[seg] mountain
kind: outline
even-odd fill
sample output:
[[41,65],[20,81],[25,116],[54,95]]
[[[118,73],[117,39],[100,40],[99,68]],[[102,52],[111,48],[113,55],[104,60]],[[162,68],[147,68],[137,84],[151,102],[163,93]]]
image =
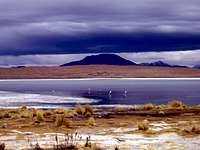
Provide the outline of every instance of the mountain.
[[13,68],[25,68],[27,66],[12,66],[14,67],[10,67]]
[[172,66],[162,61],[155,61],[157,62],[148,63],[144,63],[138,64],[141,66],[155,66],[168,67],[172,67]]
[[199,65],[196,65],[192,68],[200,69],[200,63]]
[[95,55],[87,56],[83,59],[79,61],[75,61],[61,65],[61,66],[65,66],[82,65],[101,64],[101,65],[105,64],[103,65],[137,65],[137,64],[129,60],[123,58],[117,55],[113,54],[98,54],[100,55]]
[[126,65],[132,66],[130,65],[139,66],[150,66],[167,67],[179,67],[186,68],[186,66],[172,65],[166,63],[162,61],[158,61],[150,63],[146,63],[136,64],[136,63],[129,60],[123,58],[117,55],[113,54],[97,54],[99,55],[95,55],[87,56],[81,60],[77,61],[69,62],[71,63],[62,64],[61,67],[66,66],[83,65],[115,65]]
[[138,65],[143,66],[152,66],[165,67],[174,67],[187,68],[187,66],[173,65],[168,64],[162,61],[155,61],[157,62],[147,63],[142,63]]

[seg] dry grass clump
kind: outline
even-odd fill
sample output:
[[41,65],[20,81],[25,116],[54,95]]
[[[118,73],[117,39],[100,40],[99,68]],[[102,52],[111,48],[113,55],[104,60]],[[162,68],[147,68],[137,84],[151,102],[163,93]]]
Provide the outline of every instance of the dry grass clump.
[[68,118],[72,118],[78,114],[73,110],[69,110],[67,114],[65,114],[65,117]]
[[62,108],[62,111],[65,117],[68,118],[73,118],[76,114],[76,112],[75,111],[64,108],[63,110]]
[[144,104],[143,109],[144,110],[151,110],[155,108],[155,105],[151,103],[147,103],[149,104]]
[[89,105],[85,105],[84,108],[84,115],[87,117],[91,117],[94,113],[94,108],[93,107]]
[[83,115],[87,117],[91,117],[94,113],[94,108],[92,106],[88,105],[83,106],[83,107],[79,105],[76,105],[75,109],[75,113],[79,115]]
[[186,107],[188,106],[181,101],[176,100],[169,102],[167,106],[169,107],[167,108],[174,109],[178,109],[182,110],[188,108]]
[[194,105],[196,106],[192,106],[191,109],[194,109],[199,110],[200,109],[200,105]]
[[24,111],[28,109],[27,106],[21,106],[21,108],[19,108],[20,113],[22,111]]
[[134,110],[132,108],[130,109],[125,108],[121,107],[115,107],[114,110],[116,112],[125,112],[129,110]]
[[144,122],[140,122],[139,124],[138,122],[138,130],[145,131],[147,131],[149,128],[149,124]]
[[166,114],[165,113],[164,111],[159,111],[158,114],[162,116]]
[[11,118],[11,116],[9,112],[5,111],[3,114],[3,118]]
[[53,115],[54,114],[50,111],[45,111],[43,114],[44,117],[47,118]]
[[59,127],[63,125],[66,127],[70,127],[71,122],[67,119],[63,116],[65,115],[57,115],[56,119],[56,123],[55,121],[57,127]]
[[91,126],[95,126],[96,125],[95,120],[93,117],[90,117],[88,120],[88,125]]
[[200,134],[200,126],[198,125],[191,125],[193,126],[183,129],[183,132],[189,134]]
[[2,114],[4,113],[0,111],[0,119],[3,119],[4,115]]
[[83,115],[85,111],[83,107],[80,107],[82,106],[78,104],[77,106],[76,104],[75,111],[78,115]]
[[33,113],[27,110],[22,112],[21,111],[20,116],[22,118],[33,118]]
[[0,120],[0,125],[1,127],[4,123],[4,121]]
[[37,111],[36,114],[36,120],[40,122],[44,121],[44,113],[41,111]]

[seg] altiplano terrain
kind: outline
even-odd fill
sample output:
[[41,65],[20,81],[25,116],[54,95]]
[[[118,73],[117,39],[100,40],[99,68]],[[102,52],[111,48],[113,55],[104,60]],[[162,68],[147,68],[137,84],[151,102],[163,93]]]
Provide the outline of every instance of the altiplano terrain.
[[55,67],[37,67],[7,68],[0,68],[0,79],[45,79],[54,78],[52,79],[61,78],[61,79],[68,78],[181,78],[200,77],[200,71],[199,69],[175,67],[171,68],[172,67],[162,67],[140,66],[126,66],[104,65],[81,65],[79,66]]

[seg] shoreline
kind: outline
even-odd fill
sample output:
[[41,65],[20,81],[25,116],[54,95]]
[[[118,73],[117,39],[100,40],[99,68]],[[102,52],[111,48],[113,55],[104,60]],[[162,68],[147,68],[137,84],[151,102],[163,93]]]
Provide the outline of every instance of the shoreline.
[[200,69],[188,68],[178,68],[176,67],[172,68],[168,67],[157,67],[135,66],[126,66],[104,65],[83,65],[82,66],[78,66],[56,67],[36,67],[14,68],[0,68],[0,78],[3,79],[53,79],[64,79],[97,78],[199,78],[200,76]]
[[70,80],[74,81],[73,80],[77,81],[81,80],[79,81],[85,81],[90,80],[88,81],[95,80],[200,80],[200,77],[196,78],[190,77],[192,78],[185,78],[176,77],[172,78],[71,78],[65,79],[67,78],[59,79],[61,78],[54,79],[56,78],[46,79],[47,78],[41,79],[0,79],[0,82],[7,81],[55,81],[53,80],[57,81],[61,81],[64,80],[69,81],[67,80],[72,81]]

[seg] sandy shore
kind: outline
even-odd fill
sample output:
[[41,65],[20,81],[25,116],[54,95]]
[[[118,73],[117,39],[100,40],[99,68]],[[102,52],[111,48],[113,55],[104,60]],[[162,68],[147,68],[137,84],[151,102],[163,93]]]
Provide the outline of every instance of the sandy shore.
[[104,149],[114,149],[116,146],[121,149],[136,149],[140,150],[152,148],[159,149],[168,149],[172,148],[177,149],[189,149],[194,150],[198,149],[200,142],[200,115],[199,117],[200,110],[200,106],[187,106],[180,102],[175,102],[165,105],[157,105],[147,104],[141,107],[117,108],[112,108],[96,109],[89,106],[78,106],[73,109],[61,108],[63,109],[36,109],[23,107],[16,109],[1,109],[0,120],[1,120],[0,137],[0,141],[6,145],[10,149],[16,149],[16,145],[20,149],[26,149],[30,148],[30,143],[33,145],[39,143],[40,147],[47,148],[53,147],[56,144],[55,137],[59,137],[59,143],[63,143],[67,134],[73,134],[77,133],[81,138],[76,140],[76,145],[84,145],[87,137],[91,137],[90,142]]
[[198,69],[186,68],[181,68],[159,67],[155,67],[133,66],[123,66],[101,65],[86,65],[84,66],[80,66],[58,67],[36,67],[14,68],[0,68],[0,79],[57,79],[78,78],[193,78],[197,77],[196,78],[200,77],[200,70]]

